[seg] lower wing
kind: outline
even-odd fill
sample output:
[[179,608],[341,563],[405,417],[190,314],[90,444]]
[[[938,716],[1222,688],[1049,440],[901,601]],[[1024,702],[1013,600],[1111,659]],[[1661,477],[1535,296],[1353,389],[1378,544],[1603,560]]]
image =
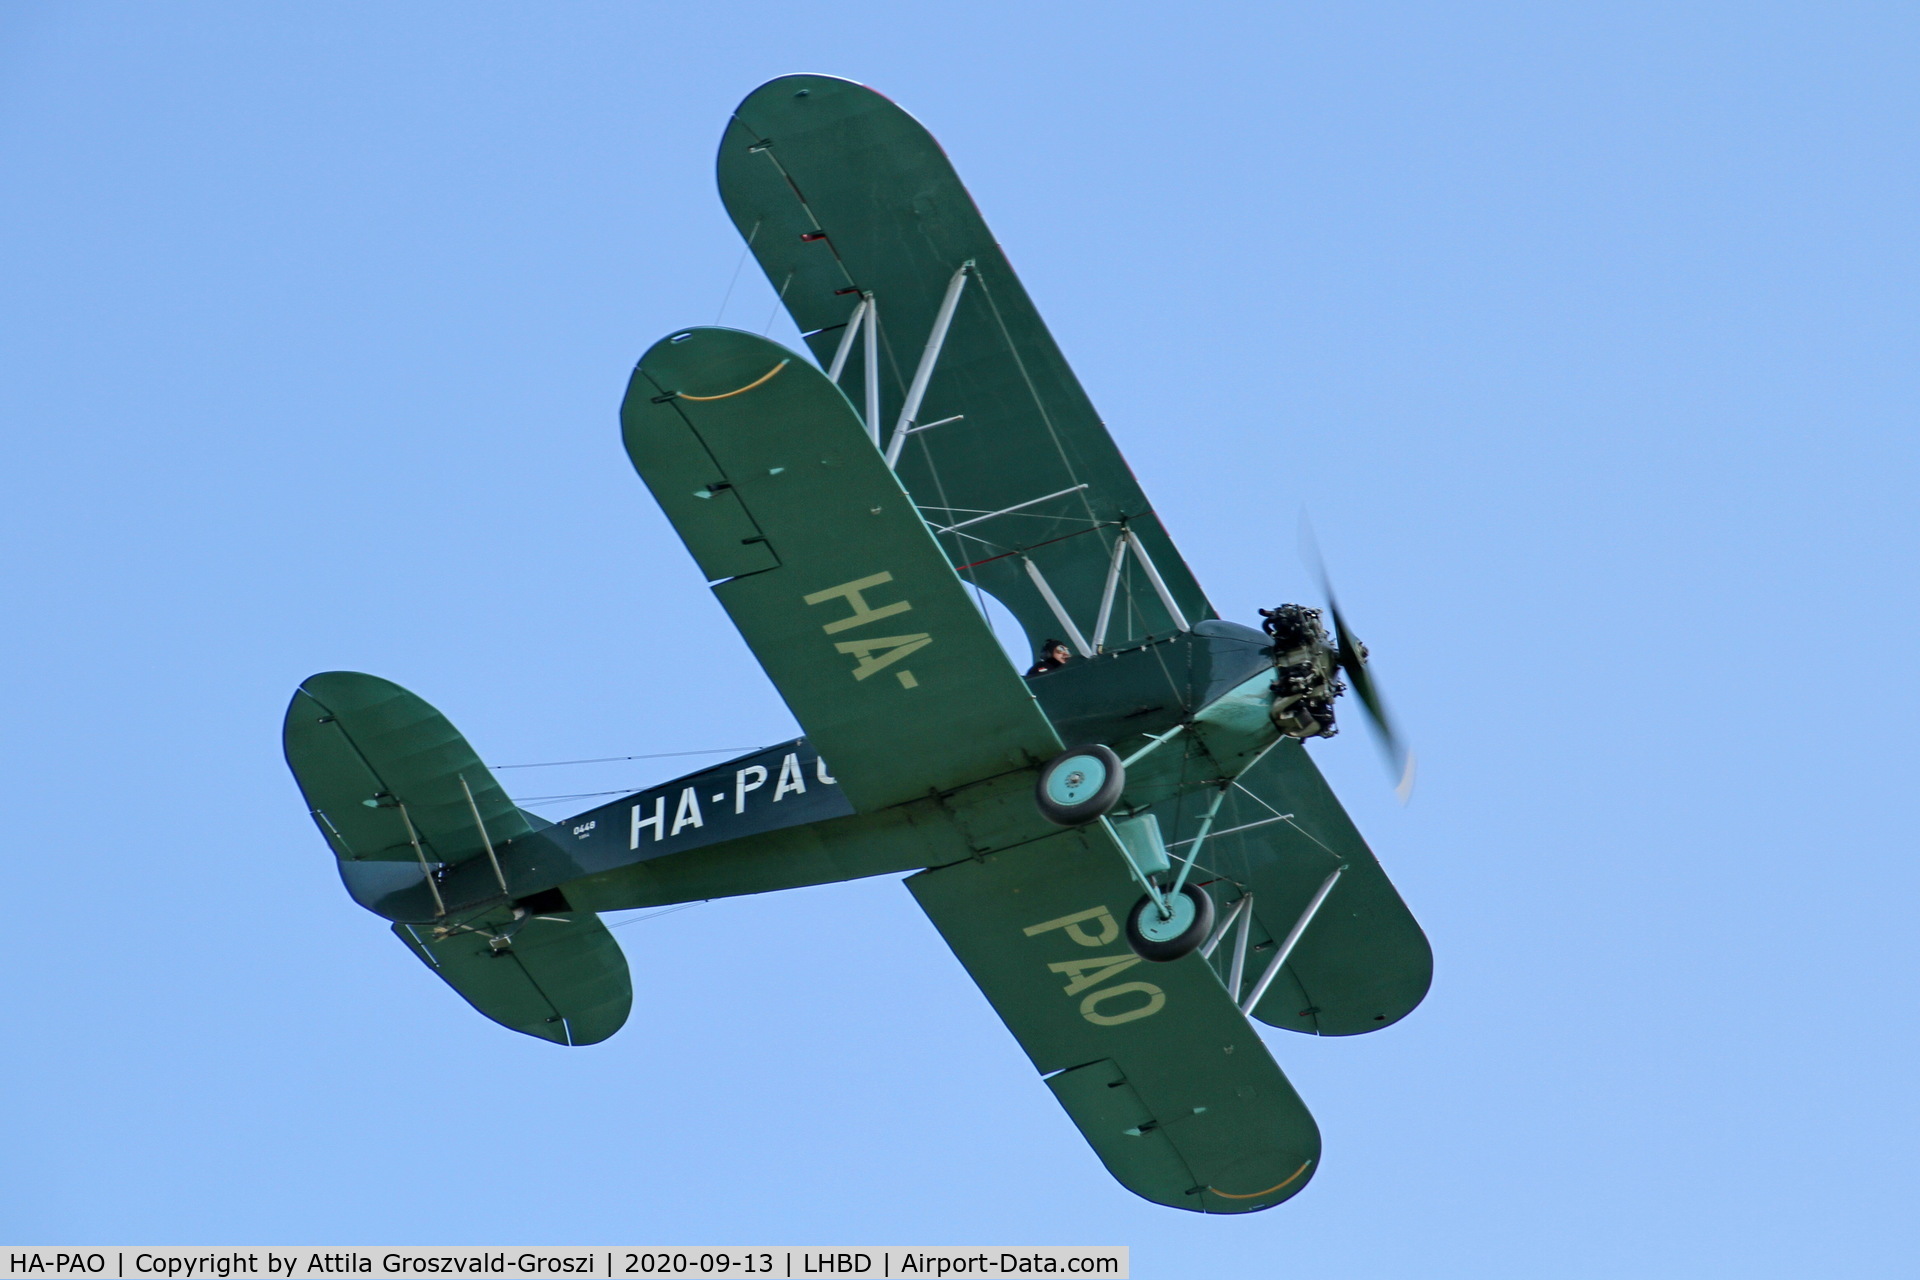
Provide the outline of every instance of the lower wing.
[[1095,825],[909,877],[906,883],[1113,1176],[1132,1192],[1157,1203],[1204,1213],[1239,1213],[1268,1208],[1297,1194],[1312,1176],[1321,1151],[1317,1125],[1252,1028],[1199,954],[1169,963],[1147,963],[1129,950],[1120,925],[1140,895],[1104,826]]
[[633,376],[622,410],[625,443],[634,465],[710,580],[716,595],[857,810],[866,812],[1042,763],[1060,750],[1059,740],[844,395],[813,364],[758,335],[702,327],[677,333],[646,352]]

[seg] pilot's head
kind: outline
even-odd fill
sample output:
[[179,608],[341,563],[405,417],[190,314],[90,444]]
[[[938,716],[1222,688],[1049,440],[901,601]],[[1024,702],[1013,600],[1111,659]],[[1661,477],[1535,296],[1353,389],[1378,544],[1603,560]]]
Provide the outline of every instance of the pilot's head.
[[1067,663],[1072,656],[1071,651],[1064,642],[1056,639],[1048,639],[1042,647],[1042,659],[1060,665]]

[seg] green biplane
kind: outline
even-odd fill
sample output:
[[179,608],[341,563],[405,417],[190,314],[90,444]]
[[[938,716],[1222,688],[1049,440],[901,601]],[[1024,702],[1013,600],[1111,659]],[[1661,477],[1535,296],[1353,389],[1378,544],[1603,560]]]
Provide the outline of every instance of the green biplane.
[[[1390,1026],[1424,998],[1432,969],[1428,942],[1303,748],[1304,739],[1331,734],[1344,675],[1402,759],[1345,620],[1294,604],[1268,611],[1262,630],[1217,619],[937,143],[918,122],[874,91],[837,78],[792,75],[760,87],[740,105],[719,147],[718,178],[726,208],[805,337],[812,359],[749,333],[706,327],[673,332],[641,357],[621,408],[626,451],[806,735],[553,823],[518,808],[450,722],[413,693],[370,675],[330,671],[302,684],[285,719],[286,756],[350,893],[480,1012],[514,1030],[566,1045],[594,1044],[619,1030],[632,1005],[628,968],[599,913],[912,871],[905,882],[1113,1176],[1152,1202],[1211,1214],[1263,1210],[1300,1192],[1320,1160],[1319,1130],[1251,1024],[1343,1036]],[[1023,678],[995,639],[975,592],[993,596],[1053,655]]]

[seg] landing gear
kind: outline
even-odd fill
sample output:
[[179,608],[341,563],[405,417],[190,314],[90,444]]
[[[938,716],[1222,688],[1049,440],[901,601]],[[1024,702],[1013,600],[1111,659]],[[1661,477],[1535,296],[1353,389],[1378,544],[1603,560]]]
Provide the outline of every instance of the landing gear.
[[1056,757],[1041,770],[1036,787],[1036,804],[1044,817],[1060,826],[1077,826],[1093,821],[1109,811],[1119,799],[1125,784],[1124,768],[1118,756],[1105,745],[1091,744],[1073,748]]
[[1164,914],[1151,896],[1143,896],[1127,918],[1126,939],[1134,953],[1150,961],[1165,962],[1179,959],[1198,949],[1208,937],[1214,923],[1214,907],[1211,897],[1203,890],[1192,885],[1183,885],[1178,893],[1166,896],[1168,914]]

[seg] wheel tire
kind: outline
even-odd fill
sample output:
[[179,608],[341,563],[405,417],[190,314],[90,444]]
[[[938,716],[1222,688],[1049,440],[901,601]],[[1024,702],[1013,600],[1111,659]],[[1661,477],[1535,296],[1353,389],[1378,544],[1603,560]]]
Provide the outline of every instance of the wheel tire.
[[1036,785],[1036,804],[1043,816],[1058,825],[1075,826],[1091,822],[1112,809],[1119,799],[1125,784],[1125,771],[1119,757],[1108,747],[1097,743],[1072,748],[1056,757],[1041,769]]
[[1162,921],[1151,897],[1143,896],[1128,916],[1126,928],[1127,942],[1134,953],[1149,961],[1166,962],[1179,959],[1195,951],[1205,942],[1213,927],[1215,912],[1211,897],[1203,890],[1188,884],[1172,902],[1176,913],[1171,921]]

